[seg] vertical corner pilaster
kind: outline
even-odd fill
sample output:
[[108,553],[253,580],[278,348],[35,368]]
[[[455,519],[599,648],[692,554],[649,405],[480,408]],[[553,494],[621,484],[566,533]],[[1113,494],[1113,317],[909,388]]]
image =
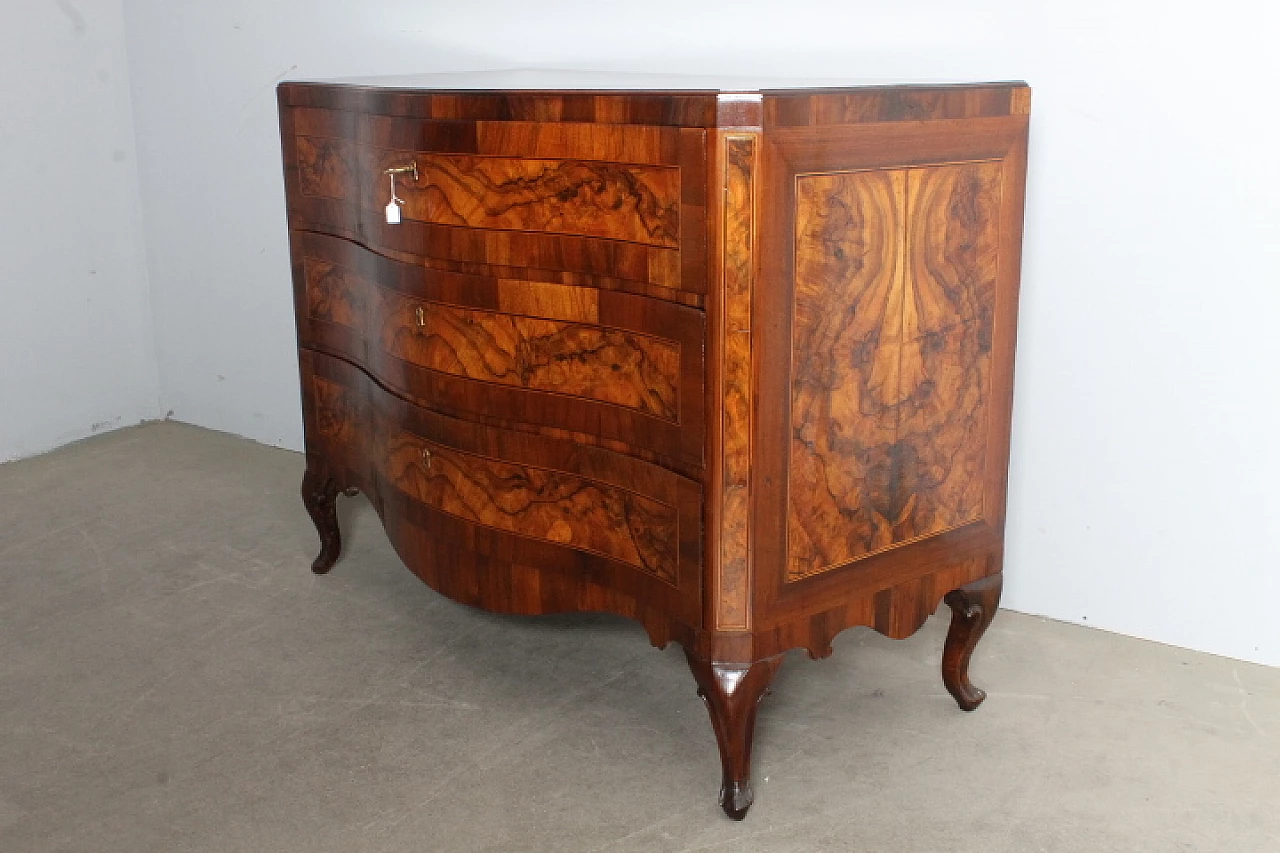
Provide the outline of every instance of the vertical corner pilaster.
[[711,627],[718,631],[746,631],[751,629],[752,552],[750,522],[754,370],[753,361],[753,293],[755,284],[761,96],[757,94],[722,94],[718,100],[719,129],[714,133],[713,160],[719,210],[717,221],[715,298],[710,301],[709,333],[714,340],[712,355],[714,360],[712,398],[713,458],[711,468],[716,506],[714,530],[709,614]]

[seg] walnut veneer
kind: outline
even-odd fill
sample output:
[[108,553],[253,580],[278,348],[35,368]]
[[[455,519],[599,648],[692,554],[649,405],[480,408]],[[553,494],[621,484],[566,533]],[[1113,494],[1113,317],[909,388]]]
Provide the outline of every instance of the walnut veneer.
[[590,91],[488,87],[467,78],[427,77],[414,81],[281,84],[279,95],[307,448],[303,497],[323,540],[314,571],[328,571],[340,554],[335,498],[359,490],[370,498],[405,564],[431,587],[458,601],[505,613],[608,611],[639,620],[656,646],[680,641],[710,713],[723,764],[722,806],[739,819],[752,802],[749,760],[756,705],[789,648],[824,657],[838,631],[862,624],[894,638],[913,634],[943,598],[955,612],[941,667],[947,688],[966,711],[983,700],[966,676],[970,655],[999,604],[1029,91],[1023,84],[719,90],[641,90],[635,80]]

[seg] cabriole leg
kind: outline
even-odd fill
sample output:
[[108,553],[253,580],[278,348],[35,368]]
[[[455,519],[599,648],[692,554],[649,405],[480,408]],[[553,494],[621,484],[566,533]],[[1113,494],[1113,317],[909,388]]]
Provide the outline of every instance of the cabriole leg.
[[781,655],[748,664],[714,662],[698,658],[686,649],[686,656],[702,697],[708,709],[721,757],[722,769],[721,806],[731,819],[742,820],[753,801],[753,791],[750,779],[750,760],[757,705],[766,692],[783,659]]
[[950,592],[944,600],[954,613],[946,640],[942,662],[942,674],[945,685],[962,710],[971,711],[977,708],[986,697],[985,692],[973,686],[969,680],[968,669],[973,651],[995,614],[1001,597],[1003,574],[997,573]]
[[341,538],[336,509],[336,499],[341,489],[336,479],[328,473],[308,467],[302,480],[301,493],[305,506],[315,525],[321,541],[321,549],[312,566],[312,571],[317,574],[327,573],[332,567],[341,552]]

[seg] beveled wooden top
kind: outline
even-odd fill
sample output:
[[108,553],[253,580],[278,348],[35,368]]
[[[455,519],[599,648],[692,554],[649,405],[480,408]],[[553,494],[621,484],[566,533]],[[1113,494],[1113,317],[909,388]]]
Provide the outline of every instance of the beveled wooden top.
[[892,87],[958,87],[1020,86],[1026,84],[1016,81],[983,82],[907,79],[782,77],[754,75],[702,75],[545,69],[505,69],[473,72],[450,72],[308,80],[294,80],[289,82],[404,90],[490,92],[522,91],[620,93],[649,92],[746,93],[770,94]]
[[543,70],[509,70],[282,82],[278,88],[281,104],[424,120],[565,122],[702,128],[715,127],[786,127],[1008,116],[1028,113],[1030,91],[1023,82],[968,83],[851,79],[739,77]]

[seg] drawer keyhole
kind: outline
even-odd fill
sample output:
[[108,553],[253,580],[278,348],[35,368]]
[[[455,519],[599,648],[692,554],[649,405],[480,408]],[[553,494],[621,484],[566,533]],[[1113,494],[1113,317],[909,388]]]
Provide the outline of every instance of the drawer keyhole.
[[415,315],[417,323],[420,328],[425,328],[425,313],[423,307],[418,306],[415,311]]
[[432,454],[429,448],[424,447],[421,452],[421,456],[424,466],[431,469],[432,463]]

